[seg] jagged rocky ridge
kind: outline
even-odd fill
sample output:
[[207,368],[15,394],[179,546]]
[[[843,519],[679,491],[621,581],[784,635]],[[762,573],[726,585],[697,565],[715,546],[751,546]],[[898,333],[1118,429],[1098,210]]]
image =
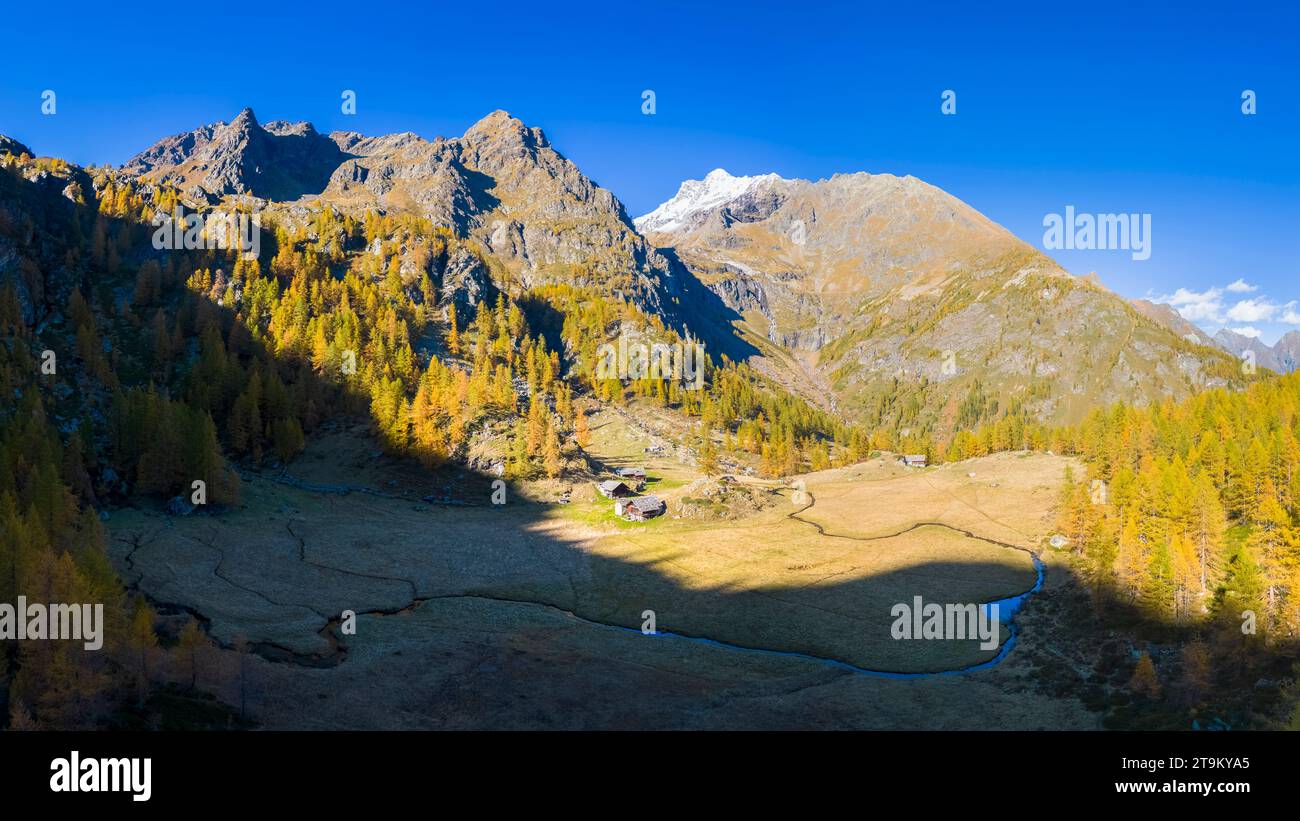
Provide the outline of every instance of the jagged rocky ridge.
[[544,133],[499,110],[488,115],[459,138],[427,140],[410,132],[370,138],[351,131],[320,136],[310,124],[275,122],[260,127],[252,111],[246,108],[231,124],[217,123],[163,140],[130,160],[123,169],[144,178],[168,182],[212,201],[230,195],[251,195],[274,202],[319,200],[342,210],[416,213],[471,240],[503,264],[517,288],[559,282],[619,291],[649,311],[667,312],[673,299],[683,295],[678,269],[637,233],[618,199],[592,181],[551,146]]

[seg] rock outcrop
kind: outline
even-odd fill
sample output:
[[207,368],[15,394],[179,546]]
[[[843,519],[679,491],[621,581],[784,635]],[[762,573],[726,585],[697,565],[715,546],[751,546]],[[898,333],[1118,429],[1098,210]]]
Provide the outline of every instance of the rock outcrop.
[[165,139],[129,160],[124,167],[127,172],[174,185],[183,190],[197,186],[204,193],[218,196],[248,194],[269,200],[286,201],[323,191],[333,173],[347,157],[334,141],[317,133],[309,123],[291,123],[277,121],[261,126],[250,108],[246,108],[230,123],[216,123]]

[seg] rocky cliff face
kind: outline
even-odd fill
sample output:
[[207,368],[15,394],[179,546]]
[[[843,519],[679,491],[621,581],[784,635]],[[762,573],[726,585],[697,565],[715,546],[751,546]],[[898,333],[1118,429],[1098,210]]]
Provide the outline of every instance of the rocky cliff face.
[[502,110],[491,113],[458,138],[427,140],[409,132],[371,138],[352,132],[337,132],[323,138],[308,123],[259,125],[247,108],[230,124],[217,123],[162,141],[125,164],[126,171],[217,195],[252,194],[275,202],[308,196],[346,211],[414,212],[483,247],[500,262],[510,282],[496,283],[502,287],[529,287],[557,282],[592,287],[626,296],[650,312],[670,312],[672,303],[684,293],[679,268],[644,241],[613,194],[592,182],[554,148],[540,129],[528,127]]
[[1181,337],[1091,280],[1072,277],[1050,259],[957,199],[915,178],[851,173],[820,181],[786,180],[772,175],[738,178],[718,169],[701,181],[684,182],[677,196],[636,221],[656,244],[671,248],[689,268],[744,319],[743,329],[768,342],[769,367],[791,372],[790,383],[829,384],[839,408],[872,421],[916,421],[946,428],[970,419],[961,402],[978,394],[1005,407],[1018,403],[1042,420],[1071,421],[1096,404],[1119,400],[1152,401],[1232,382],[1234,364],[1217,351]]
[[261,127],[251,109],[246,108],[230,123],[216,123],[165,139],[129,160],[124,167],[127,172],[174,185],[182,190],[217,197],[248,194],[270,200],[285,201],[322,191],[336,167],[346,158],[335,142],[317,133],[309,123],[273,122]]
[[479,256],[460,245],[452,252],[441,272],[441,290],[440,299],[443,304],[455,304],[461,316],[473,316],[475,307],[481,302],[494,303],[497,295],[497,289],[491,279],[489,272]]

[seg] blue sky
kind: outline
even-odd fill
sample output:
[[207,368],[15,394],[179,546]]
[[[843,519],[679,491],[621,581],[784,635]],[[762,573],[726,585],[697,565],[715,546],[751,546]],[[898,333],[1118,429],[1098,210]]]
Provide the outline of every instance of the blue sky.
[[[365,4],[208,4],[192,19],[182,5],[23,4],[6,10],[0,64],[0,129],[39,152],[83,163],[120,163],[155,140],[253,107],[261,119],[309,119],[320,129],[454,136],[496,107],[544,129],[557,147],[638,216],[674,194],[680,182],[721,166],[735,174],[775,173],[813,179],[856,170],[915,175],[958,196],[1041,249],[1044,217],[1073,205],[1078,212],[1151,214],[1151,256],[1140,261],[1124,250],[1048,251],[1072,273],[1094,272],[1125,297],[1165,297],[1206,328],[1251,328],[1269,343],[1300,319],[1300,51],[1300,13],[1288,4],[925,4],[657,3],[649,4],[412,4],[373,0]],[[339,111],[344,88],[357,92],[356,116]],[[957,114],[940,113],[940,94],[956,91]],[[1255,91],[1258,114],[1242,115],[1241,93]],[[41,114],[41,93],[57,93],[57,114]],[[642,114],[642,91],[656,92],[656,114]]]

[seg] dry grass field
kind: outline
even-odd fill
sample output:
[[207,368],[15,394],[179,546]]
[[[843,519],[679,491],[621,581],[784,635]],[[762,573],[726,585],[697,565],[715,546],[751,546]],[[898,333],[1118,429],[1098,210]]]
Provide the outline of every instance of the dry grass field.
[[[987,661],[995,654],[972,641],[897,641],[890,636],[891,607],[900,602],[980,603],[1022,593],[1036,578],[1029,554],[984,539],[1033,548],[1044,534],[1065,461],[1056,457],[1003,455],[942,468],[904,470],[887,459],[802,477],[803,488],[745,479],[763,507],[737,520],[702,522],[677,516],[685,492],[697,477],[690,457],[637,418],[610,411],[593,422],[592,458],[603,467],[644,463],[651,479],[646,491],[668,499],[668,515],[639,525],[617,519],[586,482],[573,482],[571,505],[541,504],[514,497],[505,506],[488,505],[490,479],[472,474],[429,475],[377,456],[360,436],[344,432],[313,445],[292,471],[306,488],[263,477],[247,477],[241,510],[176,518],[144,510],[119,511],[110,520],[114,557],[128,579],[155,601],[202,615],[211,636],[225,649],[245,640],[254,650],[254,717],[271,727],[886,727],[1091,726],[1079,704],[1029,693],[1014,652],[991,670],[895,681],[854,671],[941,672]],[[337,620],[345,609],[359,614],[357,635],[340,635]],[[660,636],[640,632],[646,610],[653,611]],[[326,492],[332,480],[374,492]],[[230,682],[213,675],[208,687],[229,697]],[[428,495],[465,502],[451,506],[420,501]]]
[[921,469],[904,468],[890,455],[847,468],[827,471],[803,477],[808,491],[816,497],[817,505],[804,517],[819,523],[830,533],[869,537],[895,533],[919,521],[938,521],[994,540],[1028,548],[1038,548],[1050,533],[1051,515],[1063,477],[1066,459],[1034,453],[1002,453],[975,460]]

